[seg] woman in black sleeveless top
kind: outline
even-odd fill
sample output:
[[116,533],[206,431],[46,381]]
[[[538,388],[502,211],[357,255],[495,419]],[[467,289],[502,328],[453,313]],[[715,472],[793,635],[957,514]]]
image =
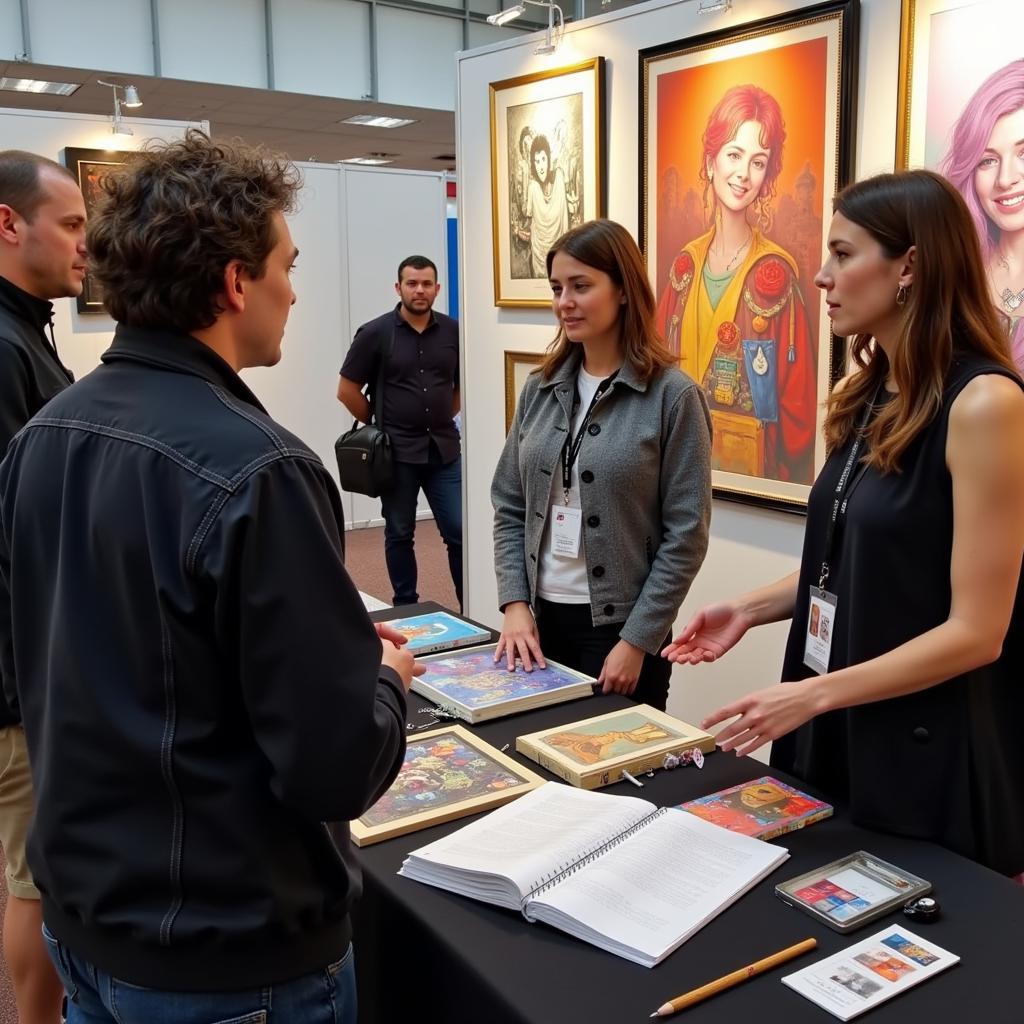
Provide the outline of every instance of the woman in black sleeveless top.
[[[849,803],[852,819],[866,827],[935,841],[1009,875],[1024,872],[1024,596],[1020,583],[1024,530],[1024,388],[1010,360],[1007,336],[989,296],[977,239],[964,202],[945,180],[925,170],[873,178],[846,188],[836,199],[826,261],[815,281],[825,292],[835,334],[852,337],[853,371],[829,398],[824,434],[830,455],[811,492],[800,571],[768,587],[698,612],[665,653],[671,660],[695,664],[722,656],[754,625],[792,618],[781,685],[761,690],[708,716],[705,728],[732,719],[719,734],[721,749],[746,753],[773,739],[772,764]],[[828,666],[822,674],[807,665],[807,648]],[[835,597],[822,602],[819,587]]]

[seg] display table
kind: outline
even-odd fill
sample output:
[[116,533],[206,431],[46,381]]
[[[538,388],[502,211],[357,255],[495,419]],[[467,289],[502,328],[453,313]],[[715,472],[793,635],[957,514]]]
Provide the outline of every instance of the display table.
[[[1024,887],[935,845],[856,829],[838,806],[833,818],[774,840],[792,855],[777,871],[707,925],[656,968],[643,968],[541,924],[530,924],[518,915],[397,876],[406,853],[474,821],[468,817],[355,851],[364,873],[364,895],[354,914],[360,1020],[368,1024],[414,1021],[424,1024],[617,1024],[645,1020],[662,1002],[808,937],[818,939],[818,950],[670,1018],[691,1024],[814,1024],[836,1019],[782,984],[780,978],[898,921],[963,958],[957,966],[865,1015],[874,1024],[974,1020],[992,1024],[1019,1024],[1024,1018],[1016,971],[1024,969]],[[775,898],[774,884],[862,848],[933,882],[943,919],[931,924],[908,921],[898,912],[843,937]],[[656,805],[671,805],[770,773],[763,763],[717,751],[706,758],[704,769],[689,766],[642,777],[643,791],[624,781],[602,791],[645,798]],[[626,698],[600,695],[467,728],[487,741],[545,777],[555,778],[514,752],[516,736],[629,706]],[[430,705],[411,694],[409,722],[423,722],[417,709]],[[409,615],[438,609],[427,604],[402,610]],[[771,774],[800,786],[782,773]],[[389,617],[391,610],[370,617]]]

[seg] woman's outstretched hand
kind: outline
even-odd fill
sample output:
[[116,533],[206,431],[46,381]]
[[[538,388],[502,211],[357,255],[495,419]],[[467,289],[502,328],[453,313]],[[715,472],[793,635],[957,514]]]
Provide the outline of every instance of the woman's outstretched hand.
[[700,610],[694,615],[675,639],[661,652],[662,656],[675,663],[695,665],[716,660],[732,648],[745,634],[752,624],[750,618],[731,603],[719,603]]

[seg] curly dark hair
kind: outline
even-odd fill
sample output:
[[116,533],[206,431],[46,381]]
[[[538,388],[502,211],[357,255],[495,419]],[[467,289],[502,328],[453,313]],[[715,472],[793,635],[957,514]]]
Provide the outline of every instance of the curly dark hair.
[[101,178],[102,196],[86,228],[92,275],[104,291],[106,308],[116,321],[135,327],[170,327],[188,331],[210,328],[224,309],[219,302],[226,265],[237,259],[252,278],[262,277],[267,258],[276,243],[273,214],[293,211],[300,182],[298,171],[287,161],[239,144],[213,142],[205,133],[191,128],[181,141],[150,143],[118,171]]

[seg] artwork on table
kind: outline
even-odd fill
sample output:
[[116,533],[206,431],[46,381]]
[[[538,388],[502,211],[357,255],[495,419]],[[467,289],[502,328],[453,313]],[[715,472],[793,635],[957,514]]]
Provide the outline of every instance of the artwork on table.
[[[87,217],[90,217],[101,194],[100,183],[104,175],[120,167],[132,156],[132,152],[112,151],[66,147],[64,151],[64,164],[75,176],[84,197]],[[91,275],[86,274],[82,292],[77,298],[78,313],[104,313],[102,290]]]
[[504,661],[494,662],[496,643],[467,650],[424,657],[418,662],[426,667],[424,674],[413,678],[412,690],[441,706],[448,707],[462,719],[475,723],[592,694],[594,678],[547,659],[545,668],[536,667],[528,673],[518,661],[514,671],[509,671]]
[[505,411],[505,431],[507,435],[514,417],[517,403],[528,376],[544,359],[544,353],[533,353],[505,351],[504,357]]
[[448,612],[438,611],[380,621],[395,629],[407,638],[407,649],[417,656],[439,651],[475,645],[491,639],[493,633],[488,629],[466,621]]
[[611,784],[623,779],[623,772],[637,773],[664,766],[666,756],[697,748],[703,753],[710,753],[715,747],[715,736],[644,704],[518,737],[515,749],[578,788],[592,789]]
[[367,845],[491,808],[520,796],[542,784],[541,778],[459,726],[452,725],[409,738],[403,765],[388,791],[364,814],[350,825],[353,841],[359,846]]
[[897,126],[897,167],[926,167],[944,175],[964,196],[978,232],[994,303],[1007,320],[1012,352],[1018,367],[1024,369],[1024,170],[1024,52],[1016,30],[1022,10],[1016,0],[903,0],[900,57],[900,87]]
[[641,51],[641,232],[648,272],[658,298],[658,324],[681,366],[704,390],[713,416],[713,482],[717,496],[795,512],[804,512],[810,486],[825,459],[822,404],[842,369],[841,344],[831,336],[826,306],[812,281],[824,258],[833,196],[852,176],[858,0],[839,1]]
[[551,303],[545,257],[553,242],[568,229],[603,214],[603,58],[598,57],[575,64],[490,84],[490,115],[495,305],[499,306],[546,307]]
[[680,804],[682,809],[724,828],[757,838],[767,840],[832,816],[832,806],[769,776],[765,776]]

